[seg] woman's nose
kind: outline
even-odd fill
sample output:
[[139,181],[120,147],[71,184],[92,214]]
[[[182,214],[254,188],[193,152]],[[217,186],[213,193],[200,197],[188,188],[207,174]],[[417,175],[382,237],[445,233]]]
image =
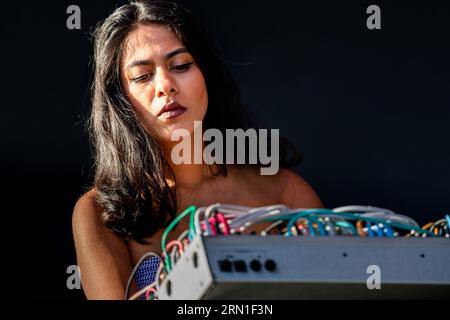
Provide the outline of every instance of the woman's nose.
[[159,98],[164,96],[168,96],[173,95],[178,91],[173,80],[171,76],[167,71],[161,70],[155,75],[155,96]]

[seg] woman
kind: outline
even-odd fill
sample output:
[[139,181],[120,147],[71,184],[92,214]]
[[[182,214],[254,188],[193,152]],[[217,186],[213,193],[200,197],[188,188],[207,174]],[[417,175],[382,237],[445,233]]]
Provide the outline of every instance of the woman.
[[[260,175],[259,165],[193,164],[174,164],[170,156],[175,142],[170,139],[176,129],[194,130],[194,121],[203,121],[203,129],[214,128],[220,130],[253,127],[241,105],[233,81],[204,31],[196,24],[188,11],[179,5],[166,2],[134,2],[116,9],[95,31],[95,78],[93,88],[93,106],[90,122],[91,135],[95,149],[95,179],[93,187],[77,201],[73,214],[73,230],[84,293],[90,299],[122,299],[131,270],[142,255],[150,251],[161,253],[161,237],[164,230],[174,218],[190,205],[205,206],[218,202],[256,207],[281,203],[290,207],[319,208],[322,204],[315,192],[301,177],[286,169],[281,169],[276,175],[268,176]],[[295,154],[288,159],[287,155],[292,153],[288,144],[284,141],[280,148],[281,166],[287,167],[298,163],[299,159]],[[168,240],[175,239],[188,227],[184,218],[171,233]],[[142,286],[133,282],[132,291]]]

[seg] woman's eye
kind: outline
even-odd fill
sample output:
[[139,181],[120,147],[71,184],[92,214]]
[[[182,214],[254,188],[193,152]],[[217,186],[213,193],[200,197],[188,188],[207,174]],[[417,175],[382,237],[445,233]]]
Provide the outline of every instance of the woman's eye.
[[131,79],[132,82],[136,82],[137,83],[147,80],[151,75],[152,74],[145,74],[143,75],[138,77],[132,78]]
[[194,62],[190,62],[185,64],[174,66],[173,65],[172,70],[177,71],[185,71],[189,69],[193,63]]

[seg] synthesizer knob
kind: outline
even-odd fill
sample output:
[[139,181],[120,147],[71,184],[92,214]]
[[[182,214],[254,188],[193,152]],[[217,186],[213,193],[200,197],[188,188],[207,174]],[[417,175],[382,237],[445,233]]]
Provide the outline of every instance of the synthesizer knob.
[[241,260],[237,260],[235,261],[234,262],[234,267],[237,272],[247,272],[247,267],[245,263],[245,261]]
[[268,271],[272,272],[275,271],[276,267],[276,264],[274,260],[270,259],[269,259],[268,260],[267,259],[265,263],[265,267]]
[[220,270],[223,272],[231,272],[232,270],[232,264],[230,260],[226,259],[222,260],[220,260],[218,261]]
[[253,271],[258,272],[261,270],[261,265],[260,261],[259,261],[255,259],[250,262],[250,267]]

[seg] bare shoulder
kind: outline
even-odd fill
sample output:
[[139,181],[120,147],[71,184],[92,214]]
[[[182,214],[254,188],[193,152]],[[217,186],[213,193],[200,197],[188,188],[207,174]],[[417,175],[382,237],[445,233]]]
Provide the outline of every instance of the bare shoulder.
[[113,232],[104,226],[101,220],[101,211],[95,202],[95,190],[93,189],[80,197],[74,207],[72,218],[73,235],[76,249],[77,262],[80,268],[83,289],[88,299],[123,299],[124,287],[131,269],[130,257],[125,241]]
[[74,212],[78,212],[86,208],[95,209],[95,198],[96,190],[93,188],[87,192],[82,195],[77,201],[74,208]]
[[78,200],[75,205],[73,211],[72,220],[72,224],[74,228],[85,227],[90,224],[94,224],[101,223],[100,214],[101,214],[99,209],[95,203],[95,196],[96,190],[92,188],[91,190],[82,195]]
[[72,217],[72,225],[75,238],[84,237],[90,238],[97,237],[107,237],[110,241],[114,241],[118,240],[123,241],[119,236],[104,226],[101,219],[101,210],[95,201],[96,189],[91,189],[79,198],[74,207]]
[[273,203],[279,203],[284,204],[292,208],[322,208],[323,205],[318,195],[309,183],[298,174],[292,170],[281,168],[276,175],[261,175],[259,169],[251,167],[249,168],[242,168],[237,171],[238,180],[240,185],[244,185],[248,188],[264,196],[265,199],[269,199]]
[[292,170],[282,168],[279,171],[277,175],[276,174],[277,183],[280,187],[280,202],[292,208],[322,208],[323,204],[315,191],[309,183],[302,177]]

